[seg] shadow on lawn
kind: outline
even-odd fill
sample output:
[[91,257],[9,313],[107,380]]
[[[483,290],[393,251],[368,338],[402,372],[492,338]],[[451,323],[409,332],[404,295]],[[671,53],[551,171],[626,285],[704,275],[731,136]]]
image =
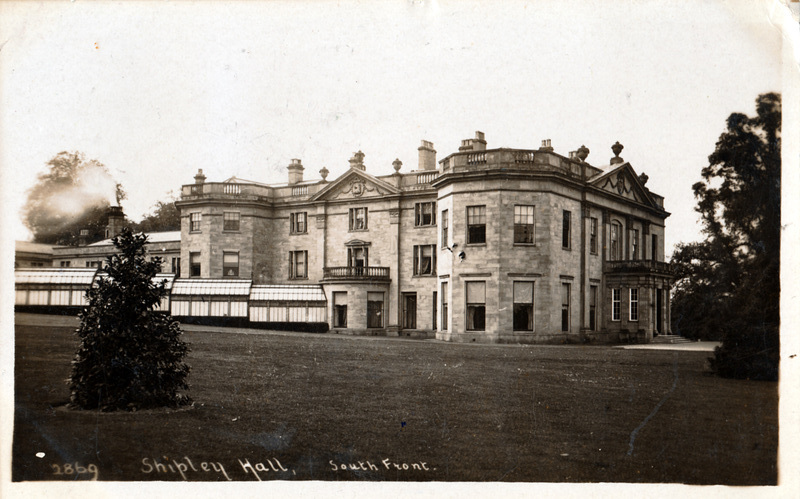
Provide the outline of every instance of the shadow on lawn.
[[774,484],[777,480],[777,383],[725,380],[702,373],[707,353],[617,349],[605,347],[479,347],[431,342],[367,341],[326,335],[242,334],[190,331],[184,336],[191,345],[189,391],[196,404],[192,408],[109,413],[64,410],[70,364],[76,344],[72,327],[16,327],[15,412],[12,480],[221,480],[361,480],[603,482],[664,482],[741,485]]

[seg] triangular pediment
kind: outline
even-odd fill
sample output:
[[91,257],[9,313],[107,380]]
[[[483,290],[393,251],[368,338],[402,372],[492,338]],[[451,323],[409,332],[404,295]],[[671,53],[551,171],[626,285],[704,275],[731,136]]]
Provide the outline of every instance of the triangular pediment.
[[604,191],[627,199],[642,204],[653,207],[658,207],[649,192],[640,181],[638,176],[630,164],[626,162],[590,181],[590,183]]
[[401,193],[396,187],[365,172],[355,168],[351,168],[350,170],[311,197],[310,201],[316,201],[320,200],[331,201],[350,199],[361,199],[377,197]]

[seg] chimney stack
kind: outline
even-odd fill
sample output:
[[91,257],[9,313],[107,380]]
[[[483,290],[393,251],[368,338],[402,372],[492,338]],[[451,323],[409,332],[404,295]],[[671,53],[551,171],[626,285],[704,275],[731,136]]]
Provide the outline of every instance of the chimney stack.
[[542,140],[541,147],[538,149],[541,151],[552,152],[555,150],[554,149],[551,145],[551,139],[546,139]]
[[355,152],[353,156],[349,161],[351,169],[352,168],[358,169],[365,172],[365,165],[363,164],[363,160],[365,156],[363,152],[359,150],[356,154]]
[[121,232],[124,225],[125,217],[122,208],[119,206],[110,206],[107,211],[107,223],[105,235],[107,239],[115,237]]
[[198,169],[198,173],[194,177],[196,185],[197,184],[202,184],[206,181],[206,177],[203,173],[203,169]]
[[485,151],[487,142],[486,142],[484,133],[476,130],[474,139],[468,139],[462,140],[461,145],[459,148],[459,152],[470,151]]
[[433,147],[433,143],[422,139],[421,145],[418,149],[419,154],[418,167],[419,170],[433,170],[437,169],[436,158],[436,151]]
[[288,185],[294,185],[303,181],[303,174],[304,168],[301,163],[301,159],[292,159],[290,165],[287,167],[288,171]]

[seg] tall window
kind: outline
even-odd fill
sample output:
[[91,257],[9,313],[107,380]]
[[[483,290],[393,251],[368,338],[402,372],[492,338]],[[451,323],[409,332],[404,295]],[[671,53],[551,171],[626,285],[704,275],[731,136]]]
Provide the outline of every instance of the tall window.
[[353,268],[360,269],[358,272],[363,272],[363,269],[368,266],[368,247],[364,246],[356,246],[348,248],[348,266]]
[[307,278],[307,251],[303,250],[291,251],[289,254],[289,279],[303,279]]
[[657,261],[658,257],[658,238],[657,234],[652,234],[651,238],[652,240],[652,249],[651,258],[653,261]]
[[514,243],[529,244],[534,243],[534,206],[530,206],[516,205],[514,208]]
[[347,327],[347,292],[333,292],[333,306],[334,308],[333,327],[338,328],[342,328]]
[[299,212],[297,213],[290,213],[290,234],[302,234],[307,233],[307,212]]
[[200,277],[201,271],[200,252],[190,252],[190,277]]
[[414,269],[414,275],[436,275],[436,245],[418,245],[414,247],[414,255],[413,259]]
[[201,229],[200,225],[201,221],[201,213],[190,213],[190,232],[199,232]]
[[562,295],[561,330],[564,332],[568,332],[570,327],[570,290],[571,286],[567,283],[562,283]]
[[612,321],[620,321],[620,289],[612,289],[612,318],[611,316]]
[[590,286],[589,307],[589,329],[596,332],[597,319],[596,321],[597,316],[596,312],[597,308],[597,293],[598,287],[594,285]]
[[609,260],[621,260],[621,247],[620,243],[621,225],[616,221],[611,223],[610,231],[611,229],[610,242],[610,251]]
[[237,277],[239,274],[239,252],[223,252],[223,276],[228,277]]
[[513,282],[513,327],[514,331],[533,331],[533,282]]
[[417,293],[402,293],[403,301],[403,320],[402,325],[404,329],[416,329],[416,319],[417,297]]
[[436,224],[435,214],[436,212],[436,202],[427,202],[423,203],[415,203],[415,226],[427,226]]
[[441,316],[442,330],[448,330],[448,282],[441,282],[441,299],[442,309]]
[[630,292],[629,299],[629,321],[638,321],[638,288],[632,288],[628,291]]
[[349,230],[354,231],[367,230],[367,216],[368,214],[366,206],[361,208],[351,208],[349,211]]
[[223,231],[240,231],[240,213],[236,212],[223,212]]
[[635,229],[631,229],[630,237],[631,249],[631,260],[639,260],[639,230]]
[[467,324],[466,329],[472,331],[481,331],[485,330],[485,306],[486,286],[485,281],[467,281],[466,286]]
[[482,244],[486,242],[486,223],[485,206],[471,206],[467,208],[467,244]]
[[171,260],[171,272],[176,275],[175,276],[176,278],[180,277],[180,257],[172,257]]
[[384,294],[383,292],[367,292],[367,328],[383,328],[383,316]]
[[441,230],[442,246],[445,247],[449,246],[448,236],[449,222],[449,214],[448,210],[443,210],[441,214]]
[[592,217],[590,220],[590,252],[593,254],[597,254],[597,249],[598,245],[597,240],[597,236],[598,222],[597,218]]
[[571,212],[564,209],[562,220],[562,248],[566,249],[570,249],[571,239]]
[[433,291],[432,300],[432,329],[436,330],[437,328],[437,312],[438,310],[437,305],[437,301],[438,297],[436,291]]

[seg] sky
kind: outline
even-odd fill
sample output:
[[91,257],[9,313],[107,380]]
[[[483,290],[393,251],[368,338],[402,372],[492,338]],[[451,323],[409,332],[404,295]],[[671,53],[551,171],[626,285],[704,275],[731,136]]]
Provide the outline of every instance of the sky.
[[130,219],[138,220],[160,200],[166,200],[202,168],[210,182],[235,176],[266,183],[285,182],[291,158],[302,159],[306,179],[317,179],[322,166],[330,169],[330,181],[346,171],[351,154],[362,149],[369,174],[392,174],[392,160],[400,158],[405,172],[416,168],[419,140],[433,141],[439,160],[456,151],[462,140],[484,131],[489,147],[536,148],[547,138],[563,156],[585,144],[591,151],[586,161],[596,166],[607,166],[616,140],[625,146],[621,156],[649,177],[648,188],[666,198],[668,256],[676,242],[701,239],[692,189],[732,111],[753,115],[757,95],[782,89],[781,31],[773,25],[776,1],[514,1],[484,2],[406,1],[90,2],[80,0],[69,2],[1,2],[0,16],[0,161],[5,198],[3,221],[19,241],[31,238],[18,215],[27,193],[50,159],[62,151],[79,151],[104,164],[129,195],[122,205]]

